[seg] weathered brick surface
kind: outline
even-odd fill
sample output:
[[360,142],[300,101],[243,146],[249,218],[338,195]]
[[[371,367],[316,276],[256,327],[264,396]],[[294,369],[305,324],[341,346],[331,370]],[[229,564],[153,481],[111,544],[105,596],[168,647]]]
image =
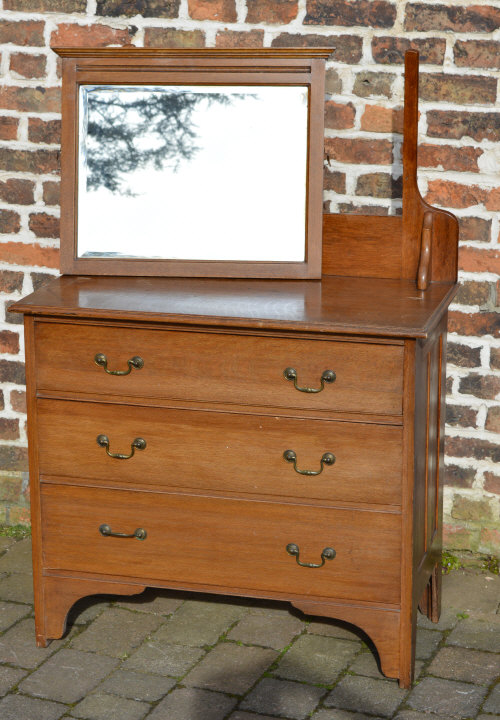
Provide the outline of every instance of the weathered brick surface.
[[44,35],[45,23],[41,21],[28,20],[24,21],[16,21],[4,19],[0,21],[0,43],[5,44],[11,43],[15,45],[26,46],[32,46],[39,47],[45,45]]
[[[248,11],[246,21],[252,23],[287,24],[296,18],[298,11],[298,0],[247,0],[247,5]],[[194,0],[192,4],[197,4]]]
[[405,29],[412,31],[429,31],[434,32],[438,30],[460,32],[474,32],[487,33],[492,32],[500,27],[500,9],[490,5],[478,3],[467,6],[459,6],[440,4],[409,3],[406,8]]
[[152,28],[146,28],[144,42],[145,46],[150,47],[194,48],[205,46],[205,36],[202,30],[196,30],[188,31],[165,28],[154,27]]
[[129,17],[140,15],[147,17],[174,18],[178,16],[180,0],[135,0],[132,2],[129,0],[98,0],[96,8],[96,15],[101,16],[118,17],[122,16]]
[[[237,18],[236,11],[235,0],[188,0],[188,8],[190,17],[196,20],[215,20],[221,22],[235,22]],[[289,4],[288,0],[285,0],[285,2],[276,4]],[[269,20],[264,19],[261,21],[265,22]]]
[[428,127],[427,132],[429,136],[456,139],[461,139],[467,136],[479,141],[486,139],[495,142],[500,141],[500,112],[471,112],[447,110],[430,110],[427,114]]
[[444,57],[446,46],[446,41],[441,38],[419,38],[411,40],[400,36],[388,36],[386,37],[381,36],[374,37],[371,44],[373,57],[376,62],[382,64],[404,64],[404,53],[410,49],[414,49],[418,51],[421,64],[443,65]]
[[18,118],[14,117],[6,116],[0,116],[0,140],[13,140],[17,139],[18,133],[19,122]]
[[218,32],[216,38],[216,47],[226,48],[251,47],[258,48],[263,46],[264,34],[264,30],[253,30],[246,32],[238,31],[224,30]]
[[0,181],[0,200],[9,203],[17,205],[29,205],[34,203],[34,190],[35,186],[33,181],[29,180],[24,180],[16,178],[12,178],[4,181]]
[[305,35],[290,33],[281,33],[270,43],[274,47],[332,47],[332,58],[334,57],[336,62],[349,63],[355,63],[359,62],[362,52],[362,39],[356,36],[346,35],[337,36],[333,35],[329,35],[309,34]]
[[345,129],[353,127],[355,115],[355,109],[352,103],[343,104],[332,101],[327,101],[325,105],[325,127],[332,129]]
[[393,26],[396,18],[396,8],[394,4],[381,0],[307,0],[307,13],[304,23],[309,24],[351,26],[357,26],[389,28]]
[[46,57],[43,55],[37,55],[21,53],[15,53],[10,56],[10,70],[21,77],[30,79],[35,78],[40,78],[45,75],[46,65]]

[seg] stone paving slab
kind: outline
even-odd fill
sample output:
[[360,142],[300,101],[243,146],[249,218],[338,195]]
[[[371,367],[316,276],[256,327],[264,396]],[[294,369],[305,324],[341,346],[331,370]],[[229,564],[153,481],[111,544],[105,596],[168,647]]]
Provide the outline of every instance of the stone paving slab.
[[247,696],[241,704],[241,708],[274,715],[282,715],[293,720],[301,720],[307,717],[316,706],[320,698],[325,693],[324,689],[299,683],[271,678],[264,678]]
[[[458,647],[443,647],[438,653],[428,667],[429,674],[444,678],[480,684],[487,684],[491,683],[500,677],[500,655]],[[500,647],[500,635],[498,638]]]
[[103,611],[96,620],[72,641],[71,646],[76,649],[95,652],[120,658],[124,658],[148,636],[160,626],[161,620],[153,614],[137,613],[121,608],[110,608]]
[[175,690],[159,703],[149,716],[147,720],[223,720],[236,704],[235,699],[222,694],[194,688],[181,688]]
[[17,542],[10,547],[0,559],[0,573],[26,573],[31,567],[32,558],[31,547],[31,538],[26,538]]
[[99,690],[122,696],[133,700],[152,702],[160,700],[176,685],[176,681],[172,678],[123,670],[117,670],[99,686]]
[[366,677],[346,676],[341,680],[324,701],[325,706],[332,706],[344,709],[363,712],[384,717],[391,717],[405,697],[408,691],[400,689],[395,681],[374,679]]
[[468,618],[458,624],[446,639],[446,644],[493,652],[498,652],[499,647],[500,627],[500,615],[491,616],[487,621],[485,618],[478,619]]
[[144,702],[139,702],[114,695],[103,693],[96,693],[86,697],[71,710],[71,716],[77,718],[84,720],[142,720],[152,707]]
[[352,661],[359,649],[359,644],[344,640],[316,635],[303,635],[297,640],[283,657],[277,667],[275,674],[280,677],[312,684],[331,684],[342,670]]
[[32,611],[32,607],[29,605],[15,603],[3,602],[0,601],[0,632],[5,631],[20,619],[29,615]]
[[58,650],[63,645],[63,641],[54,641],[49,644],[47,648],[37,648],[35,642],[35,624],[33,618],[28,618],[18,623],[12,627],[0,637],[0,663],[5,663],[30,669],[34,669]]
[[201,601],[191,601],[183,604],[162,627],[155,636],[159,642],[197,647],[215,644],[220,636],[224,633],[247,612],[247,608],[237,605],[232,605],[228,603]]
[[288,613],[279,615],[271,613],[263,614],[258,614],[254,612],[248,612],[233,628],[228,635],[229,639],[241,642],[280,650],[286,646],[305,629],[305,623]]
[[487,693],[486,688],[469,684],[442,679],[426,677],[413,690],[408,700],[410,707],[425,713],[434,713],[440,715],[447,715],[458,718],[466,718],[473,717],[478,711]]
[[58,703],[36,699],[20,695],[9,695],[0,700],[0,718],[3,720],[58,720],[67,710],[66,706]]

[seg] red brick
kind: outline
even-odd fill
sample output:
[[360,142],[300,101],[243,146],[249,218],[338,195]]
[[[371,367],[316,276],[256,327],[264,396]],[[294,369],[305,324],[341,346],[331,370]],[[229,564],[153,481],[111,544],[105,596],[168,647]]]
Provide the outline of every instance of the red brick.
[[29,118],[28,133],[28,137],[30,141],[35,143],[58,144],[60,143],[61,130],[61,120],[51,120],[47,121],[39,118]]
[[154,27],[152,28],[146,28],[144,42],[146,47],[186,48],[198,48],[205,46],[205,34],[200,30],[186,31],[169,28]]
[[355,116],[356,111],[352,103],[343,104],[332,101],[327,101],[325,104],[325,127],[333,129],[344,129],[353,128]]
[[324,182],[323,186],[325,190],[331,191],[342,194],[345,193],[346,187],[346,178],[345,173],[337,171],[331,171],[325,168],[324,175]]
[[51,46],[55,46],[98,47],[112,45],[126,45],[130,43],[138,29],[132,26],[127,29],[115,29],[103,24],[81,25],[74,23],[63,23],[58,26],[57,30],[52,33],[50,42]]
[[[0,292],[11,293],[20,292],[22,289],[24,277],[24,273],[5,270],[0,270]],[[0,257],[3,257],[2,248],[0,244]]]
[[15,300],[7,300],[4,302],[5,322],[11,324],[23,325],[23,316],[17,313],[10,312],[9,307],[14,304]]
[[248,13],[246,19],[247,23],[287,24],[297,17],[298,9],[298,0],[247,0]]
[[3,390],[0,390],[0,410],[3,410],[5,406]]
[[60,204],[60,183],[58,182],[48,181],[43,183],[43,200],[45,204],[51,206],[55,205],[56,206]]
[[480,355],[481,349],[478,347],[473,348],[468,346],[453,342],[448,341],[447,346],[447,363],[461,367],[479,367],[481,364],[481,360]]
[[484,477],[484,489],[488,492],[494,493],[500,495],[500,476],[496,475],[491,472],[485,472]]
[[55,278],[53,274],[44,273],[40,272],[33,272],[29,274],[32,280],[33,288],[35,291]]
[[12,390],[10,394],[10,403],[12,408],[15,412],[26,413],[26,391]]
[[492,40],[456,40],[454,47],[454,58],[456,66],[474,67],[500,69],[500,43]]
[[23,205],[34,204],[34,189],[35,185],[32,181],[12,178],[5,181],[0,181],[0,199],[7,203]]
[[235,0],[188,0],[188,9],[190,17],[196,20],[214,20],[222,22],[235,22],[237,18]]
[[476,471],[472,468],[465,468],[454,465],[445,465],[444,480],[444,484],[448,486],[464,488],[471,488],[475,479]]
[[490,365],[492,369],[500,370],[500,348],[493,348],[493,346],[490,350]]
[[459,269],[469,272],[490,272],[500,274],[500,251],[496,250],[490,250],[471,247],[461,247],[459,253]]
[[51,112],[60,112],[60,107],[61,99],[60,88],[48,87],[39,87],[35,88],[29,87],[5,86],[0,88],[0,108],[2,108],[24,112],[34,112],[38,113]]
[[409,39],[401,37],[374,37],[372,40],[372,54],[375,61],[380,64],[403,64],[405,52],[409,49],[414,49],[418,51],[421,64],[425,64],[442,65],[446,48],[446,41],[441,38],[429,38]]
[[0,165],[4,171],[17,172],[46,173],[55,173],[59,172],[60,166],[60,154],[58,150],[38,150],[34,151],[20,150],[16,150],[8,148],[0,148]]
[[447,523],[443,523],[443,547],[452,550],[466,550],[470,551],[478,542],[473,540],[476,533],[463,526],[457,525],[452,525]]
[[388,208],[386,207],[374,205],[355,205],[352,203],[344,203],[339,205],[338,211],[341,213],[359,215],[367,215],[384,216],[388,215]]
[[37,266],[53,268],[58,268],[59,264],[59,249],[51,247],[43,247],[37,244],[32,244],[16,242],[8,242],[0,244],[0,252],[3,262],[9,264],[18,265]]
[[18,333],[13,332],[9,330],[0,331],[0,353],[4,353],[17,354],[19,351],[19,337]]
[[[486,430],[496,433],[500,433],[500,407],[490,407],[488,410],[485,426]],[[497,386],[500,392],[500,380]]]
[[482,522],[492,519],[492,510],[490,502],[486,498],[478,500],[456,494],[454,497],[451,515],[454,518],[467,521],[478,522]]
[[28,457],[27,448],[14,446],[2,445],[0,448],[0,466],[5,471],[28,471]]
[[496,443],[491,443],[485,440],[467,437],[446,436],[445,441],[445,452],[448,457],[470,457],[479,460],[491,460],[494,462],[500,462],[500,446]]
[[14,234],[19,232],[20,228],[20,216],[16,212],[8,210],[0,210],[0,233],[9,234]]
[[15,440],[19,439],[19,423],[18,419],[6,418],[0,418],[0,439],[5,440]]
[[367,71],[363,71],[356,74],[353,90],[354,94],[361,97],[382,96],[389,98],[391,97],[393,84],[396,76],[391,73],[382,73]]
[[431,110],[427,112],[427,136],[454,139],[460,139],[467,136],[478,141],[485,140],[500,141],[500,112],[475,112]]
[[466,146],[461,147],[427,144],[424,143],[418,147],[418,163],[420,167],[438,167],[444,170],[450,170],[468,172],[479,172],[478,159],[483,153],[483,149]]
[[45,76],[46,68],[46,57],[43,55],[37,55],[22,53],[13,53],[10,58],[10,70],[25,78],[41,78]]
[[332,47],[332,58],[337,62],[352,64],[358,63],[361,58],[362,52],[362,38],[350,35],[330,35],[308,34],[282,33],[272,41],[272,47]]
[[168,18],[177,18],[180,4],[179,0],[98,0],[96,10],[96,15],[101,16],[118,17],[122,16],[131,17],[138,15],[145,17]]
[[496,78],[492,77],[455,75],[442,73],[430,74],[420,74],[419,83],[419,95],[424,100],[431,101],[448,102],[456,104],[481,104],[496,103]]
[[86,9],[86,0],[4,0],[4,9],[34,12],[51,12],[68,13],[79,12],[84,13]]
[[500,27],[500,9],[492,6],[482,4],[465,6],[447,5],[434,3],[430,4],[414,3],[406,6],[405,29],[411,31],[452,31],[461,33],[470,32],[476,32],[489,33]]
[[8,43],[12,43],[16,45],[27,46],[45,46],[44,31],[45,23],[41,21],[16,21],[0,20],[0,44]]
[[483,399],[489,399],[494,400],[500,392],[500,377],[492,375],[481,375],[476,373],[472,373],[460,379],[459,390],[460,393],[474,396]]
[[460,237],[461,241],[489,242],[491,234],[491,220],[477,217],[459,217]]
[[449,314],[448,332],[455,332],[460,335],[469,336],[474,336],[491,335],[494,337],[500,337],[500,313],[494,312],[464,313],[452,311]]
[[367,105],[361,118],[361,129],[370,132],[395,133],[403,133],[403,109],[394,109],[373,105]]
[[446,423],[451,426],[470,427],[476,428],[477,423],[477,411],[467,406],[453,405],[447,403],[446,408]]
[[485,205],[486,209],[493,211],[500,211],[500,187],[494,189],[489,192]]
[[473,206],[484,203],[489,194],[486,190],[475,185],[465,185],[451,181],[437,180],[431,180],[428,184],[428,191],[425,197],[427,202],[447,207],[462,208]]
[[342,93],[342,81],[336,69],[330,68],[326,71],[325,82],[325,90],[326,94],[338,94]]
[[17,139],[18,128],[19,122],[18,118],[7,116],[0,116],[0,140],[13,140]]
[[21,385],[25,385],[25,368],[24,363],[16,361],[4,360],[0,360],[0,382],[12,383]]
[[479,540],[480,544],[480,548],[483,552],[486,551],[497,557],[500,546],[500,530],[493,527],[480,527],[480,536]]
[[492,305],[493,287],[492,283],[486,282],[467,281],[461,283],[453,302],[464,305]]
[[343,138],[325,138],[325,148],[326,152],[331,158],[341,162],[360,164],[392,164],[393,144],[388,140],[366,139]]
[[59,238],[60,223],[59,218],[45,213],[35,213],[30,215],[29,220],[29,228],[38,238]]
[[380,198],[397,198],[402,196],[402,178],[393,178],[389,173],[369,173],[358,176],[355,194],[364,196]]
[[248,32],[225,30],[223,31],[219,31],[216,36],[216,47],[225,48],[259,48],[263,47],[264,34],[264,30],[252,30]]
[[307,0],[307,14],[303,24],[377,27],[388,28],[393,27],[396,17],[396,8],[394,4],[381,0]]

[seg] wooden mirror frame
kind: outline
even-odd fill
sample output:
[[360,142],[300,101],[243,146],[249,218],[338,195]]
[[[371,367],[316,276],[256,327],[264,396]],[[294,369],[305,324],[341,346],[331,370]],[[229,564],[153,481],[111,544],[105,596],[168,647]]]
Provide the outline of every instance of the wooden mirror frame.
[[[63,60],[62,92],[61,207],[61,273],[68,274],[103,275],[314,279],[321,278],[322,242],[322,199],[324,143],[324,62],[333,50],[321,48],[237,50],[209,49],[167,49],[124,47],[118,48],[52,48]],[[115,84],[153,85],[170,84],[254,85],[307,86],[309,94],[309,106],[307,140],[305,258],[304,262],[280,262],[228,261],[117,258],[82,258],[77,255],[78,187],[78,105],[80,84]]]

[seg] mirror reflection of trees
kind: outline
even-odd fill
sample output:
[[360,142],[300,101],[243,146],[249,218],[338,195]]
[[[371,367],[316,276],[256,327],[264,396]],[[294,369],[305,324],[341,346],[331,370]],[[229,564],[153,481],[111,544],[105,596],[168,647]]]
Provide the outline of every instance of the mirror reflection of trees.
[[199,149],[197,145],[197,127],[193,120],[194,111],[204,102],[207,107],[212,104],[229,105],[239,95],[219,93],[193,93],[171,88],[164,90],[156,87],[154,91],[137,88],[96,88],[86,94],[87,108],[86,152],[87,174],[87,190],[94,190],[103,187],[116,194],[134,195],[126,180],[133,171],[149,167],[159,170],[169,166],[175,171],[182,161],[190,161]]

